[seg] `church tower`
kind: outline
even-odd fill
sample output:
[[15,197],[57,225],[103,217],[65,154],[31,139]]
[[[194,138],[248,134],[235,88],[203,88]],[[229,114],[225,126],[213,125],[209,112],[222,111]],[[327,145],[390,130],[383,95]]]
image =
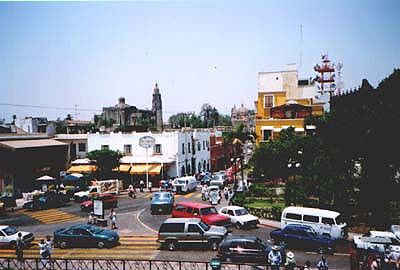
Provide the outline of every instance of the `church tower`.
[[162,104],[161,95],[159,91],[158,84],[156,83],[154,88],[152,104],[152,111],[155,117],[155,121],[156,127],[157,130],[162,131],[163,129],[162,110]]

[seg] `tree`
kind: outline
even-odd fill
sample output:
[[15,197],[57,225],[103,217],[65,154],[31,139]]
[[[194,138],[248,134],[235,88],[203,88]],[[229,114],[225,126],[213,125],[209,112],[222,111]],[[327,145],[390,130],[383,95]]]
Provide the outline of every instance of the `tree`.
[[102,179],[109,179],[112,174],[112,169],[118,166],[119,164],[119,160],[122,156],[120,152],[107,149],[102,149],[104,150],[96,150],[92,151],[87,154],[87,158],[92,159],[90,160],[95,160],[98,168],[97,175]]

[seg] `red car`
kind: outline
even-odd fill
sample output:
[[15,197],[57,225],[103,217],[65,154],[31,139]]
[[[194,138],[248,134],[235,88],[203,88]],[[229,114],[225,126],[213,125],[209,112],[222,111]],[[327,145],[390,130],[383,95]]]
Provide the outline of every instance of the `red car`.
[[[103,207],[104,209],[108,209],[117,207],[118,203],[118,197],[112,194],[105,193],[103,194],[99,194],[98,197],[94,198],[95,199],[99,199],[103,201]],[[86,212],[93,211],[93,200],[89,200],[82,203],[81,204],[81,210]]]
[[209,225],[226,226],[230,226],[231,224],[230,218],[225,216],[218,213],[215,207],[205,204],[188,201],[184,202],[180,202],[176,203],[173,209],[172,213],[172,217],[183,218],[199,218],[205,223]]

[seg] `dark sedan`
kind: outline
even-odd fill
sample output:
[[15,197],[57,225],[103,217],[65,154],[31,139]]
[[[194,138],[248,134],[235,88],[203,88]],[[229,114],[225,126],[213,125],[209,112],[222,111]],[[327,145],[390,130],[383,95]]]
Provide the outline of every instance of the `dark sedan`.
[[26,202],[23,206],[24,209],[31,210],[38,210],[61,207],[66,205],[68,199],[65,194],[53,192],[51,191],[40,197],[36,198],[35,198],[31,201]]
[[[93,199],[101,200],[103,203],[103,209],[105,209],[116,208],[118,204],[118,197],[112,194],[109,194],[105,193],[103,194],[99,194],[99,196]],[[81,204],[81,210],[86,212],[93,211],[93,200],[89,200],[82,203]]]
[[270,237],[277,243],[285,244],[290,247],[305,249],[310,250],[317,251],[321,253],[334,253],[334,240],[330,239],[330,238],[319,235],[314,231],[312,227],[305,225],[288,225],[282,229],[273,230],[270,234]]
[[168,192],[155,192],[151,199],[151,212],[152,214],[157,213],[168,212],[169,214],[172,210],[174,203],[174,196],[172,193]]
[[96,247],[100,248],[114,246],[119,243],[119,236],[117,232],[105,229],[90,225],[77,225],[67,228],[63,228],[58,230],[54,232],[54,242],[55,246],[62,248],[73,247]]
[[[225,239],[220,245],[217,256],[225,261],[235,261],[239,262],[246,263],[258,262],[267,263],[268,254],[272,250],[273,246],[271,243],[265,242],[255,236],[249,235],[228,235]],[[277,246],[277,247],[281,254],[283,262],[285,258],[285,246]]]

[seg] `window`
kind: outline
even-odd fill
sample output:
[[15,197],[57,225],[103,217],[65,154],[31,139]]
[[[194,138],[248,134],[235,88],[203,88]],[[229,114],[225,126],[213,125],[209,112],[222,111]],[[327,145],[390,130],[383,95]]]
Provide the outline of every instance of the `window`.
[[190,232],[201,233],[202,231],[200,227],[198,225],[194,224],[189,224],[188,228],[188,232]]
[[109,145],[101,145],[101,150],[109,150]]
[[187,208],[186,212],[191,214],[192,212],[193,214],[193,209],[194,208],[191,207]]
[[181,212],[185,212],[186,208],[187,207],[177,205],[175,209],[177,211]]
[[319,217],[317,216],[308,215],[304,215],[303,217],[303,221],[313,222],[315,223],[319,223]]
[[275,96],[271,95],[265,95],[264,98],[264,108],[268,108],[273,107],[273,97]]
[[228,215],[233,216],[234,216],[233,210],[228,210]]
[[155,144],[154,149],[154,153],[157,154],[161,154],[161,144]]
[[272,135],[272,131],[270,130],[262,130],[263,134],[263,141],[267,141],[271,139]]
[[79,143],[78,146],[78,151],[81,152],[86,152],[86,143]]
[[227,213],[227,209],[225,208],[221,210],[221,213],[226,214]]
[[292,213],[286,213],[286,218],[289,219],[297,220],[301,220],[301,215]]
[[201,149],[201,143],[199,142],[197,143],[198,149],[199,152]]
[[124,145],[124,153],[127,154],[131,154],[132,152],[132,145],[128,144]]
[[182,145],[182,154],[185,154],[185,146],[183,142]]
[[334,225],[335,223],[334,224],[334,219],[330,218],[324,218],[323,216],[322,221],[322,223],[325,224]]
[[203,150],[205,150],[205,141],[203,141]]
[[162,224],[161,229],[160,227],[160,232],[183,232],[184,230],[184,223],[166,223]]
[[192,144],[188,143],[188,153],[191,153],[191,145]]

